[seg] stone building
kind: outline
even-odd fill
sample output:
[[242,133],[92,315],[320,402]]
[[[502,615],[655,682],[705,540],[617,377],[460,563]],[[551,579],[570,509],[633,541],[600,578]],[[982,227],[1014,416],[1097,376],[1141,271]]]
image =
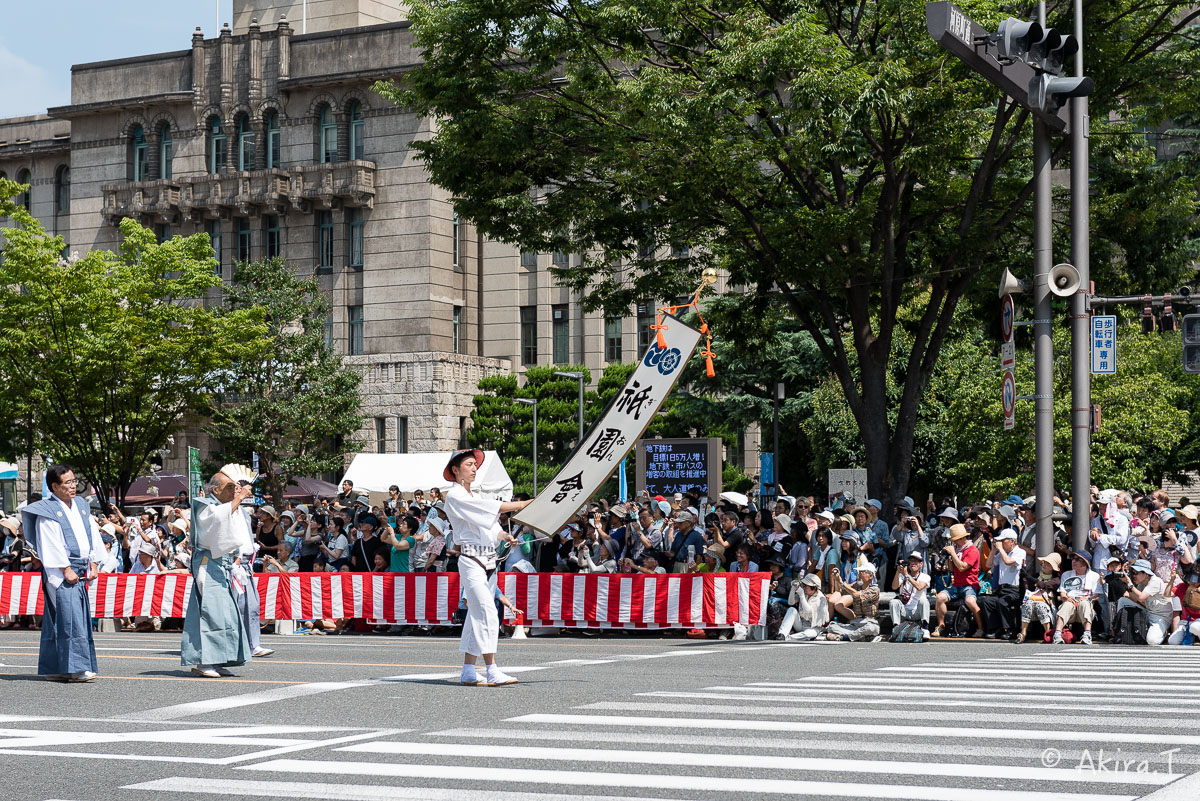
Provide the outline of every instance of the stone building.
[[[64,236],[70,251],[117,247],[119,220],[130,216],[164,237],[206,231],[215,243],[221,275],[228,279],[236,262],[281,255],[301,274],[315,274],[334,305],[327,334],[347,363],[362,370],[366,424],[359,437],[363,451],[442,451],[457,446],[469,420],[472,395],[480,378],[534,364],[585,363],[596,378],[608,362],[634,359],[648,344],[653,311],[647,304],[622,320],[584,313],[568,289],[555,286],[547,268],[572,254],[521,253],[505,244],[479,240],[472,225],[457,220],[447,192],[431,184],[409,143],[430,135],[430,121],[395,106],[369,90],[376,80],[397,76],[420,59],[402,2],[381,0],[234,0],[234,26],[207,40],[197,27],[187,49],[73,66],[71,104],[38,116],[0,120],[0,174],[33,185],[26,203],[47,228]],[[164,467],[183,472],[188,444],[209,450],[201,434],[184,432]]]

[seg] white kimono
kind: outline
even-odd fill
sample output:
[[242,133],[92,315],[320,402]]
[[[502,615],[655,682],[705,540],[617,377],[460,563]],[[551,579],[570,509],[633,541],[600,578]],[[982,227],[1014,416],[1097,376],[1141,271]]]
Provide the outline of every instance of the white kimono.
[[77,544],[79,553],[86,556],[88,563],[103,563],[108,555],[97,530],[92,526],[91,537],[80,513],[73,505],[69,506],[56,496],[50,496],[61,508],[69,535],[57,521],[42,517],[37,520],[37,535],[38,551],[48,582],[53,589],[57,589],[64,582],[63,569],[70,566],[65,536],[71,536]]
[[496,547],[501,531],[499,520],[501,502],[473,495],[456,483],[446,494],[444,510],[452,528],[454,541],[461,554],[458,562],[461,590],[467,603],[467,612],[460,642],[460,652],[475,655],[496,653],[499,632],[499,618],[495,602],[495,583]]

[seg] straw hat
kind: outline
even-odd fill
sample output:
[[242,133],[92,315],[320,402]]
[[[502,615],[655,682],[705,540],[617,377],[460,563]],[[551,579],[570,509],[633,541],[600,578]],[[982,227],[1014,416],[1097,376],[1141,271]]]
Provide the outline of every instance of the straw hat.
[[951,526],[949,530],[951,542],[956,542],[961,539],[968,537],[969,534],[965,526],[960,523],[958,523]]

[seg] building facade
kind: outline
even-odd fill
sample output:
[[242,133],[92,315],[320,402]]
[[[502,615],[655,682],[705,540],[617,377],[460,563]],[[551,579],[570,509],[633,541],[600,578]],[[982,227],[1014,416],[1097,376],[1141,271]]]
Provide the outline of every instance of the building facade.
[[[636,359],[649,343],[653,309],[648,303],[618,320],[583,312],[575,296],[554,284],[548,268],[576,254],[523,253],[504,243],[480,240],[471,224],[457,219],[448,192],[432,184],[409,144],[431,135],[431,123],[371,92],[373,82],[398,76],[420,60],[402,2],[371,0],[234,0],[234,26],[207,40],[197,27],[186,49],[72,67],[72,103],[38,116],[0,120],[0,174],[32,186],[23,203],[74,252],[118,247],[118,222],[130,216],[165,237],[205,232],[212,238],[221,276],[229,280],[235,263],[280,255],[301,275],[316,275],[334,309],[326,331],[336,350],[363,375],[364,427],[357,438],[364,452],[449,450],[462,441],[479,379],[533,365],[583,363],[597,379],[605,364]],[[211,449],[200,433],[178,435],[165,470],[184,472],[188,445]]]

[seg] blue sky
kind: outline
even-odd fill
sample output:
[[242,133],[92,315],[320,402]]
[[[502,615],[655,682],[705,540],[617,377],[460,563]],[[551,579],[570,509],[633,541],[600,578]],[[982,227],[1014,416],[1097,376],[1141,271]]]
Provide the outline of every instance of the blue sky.
[[46,108],[70,103],[70,66],[75,64],[190,48],[192,30],[199,25],[208,39],[215,35],[218,2],[221,10],[221,22],[232,22],[232,0],[10,0],[0,0],[0,118],[45,112]]

